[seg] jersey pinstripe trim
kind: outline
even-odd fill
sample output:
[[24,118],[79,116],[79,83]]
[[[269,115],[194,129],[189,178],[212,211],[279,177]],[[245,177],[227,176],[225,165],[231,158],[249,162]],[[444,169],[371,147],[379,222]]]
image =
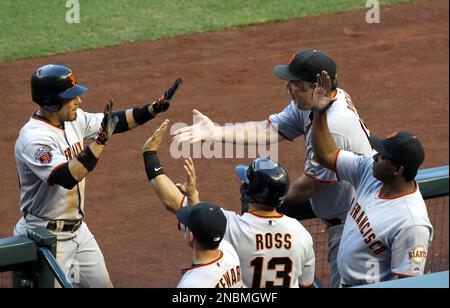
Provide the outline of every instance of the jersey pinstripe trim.
[[337,182],[338,181],[330,180],[322,180],[317,178],[310,174],[309,174],[305,171],[304,170],[304,174],[308,177],[315,181],[316,182],[327,184],[332,184]]
[[334,171],[339,182],[340,180],[340,178],[337,171],[337,163],[338,157],[340,153],[341,149],[339,148],[338,148],[335,156],[334,165]]
[[283,214],[279,214],[279,216],[265,216],[256,214],[253,212],[247,212],[250,214],[257,217],[262,218],[272,219],[275,218],[282,218],[284,215]]
[[186,271],[199,268],[210,265],[220,260],[224,255],[224,253],[223,252],[219,250],[219,256],[215,259],[214,260],[204,264],[201,264],[197,265],[182,269],[182,271]]
[[394,276],[398,276],[402,278],[407,278],[416,277],[416,275],[408,274],[404,274],[393,272],[392,273],[393,278]]
[[398,195],[399,196],[387,197],[383,197],[381,196],[384,190],[384,184],[380,189],[380,190],[378,194],[378,198],[385,200],[391,200],[399,198],[412,194],[416,192],[418,188],[418,184],[417,181],[414,180],[415,184],[415,188],[412,191]]
[[61,130],[63,130],[65,129],[59,126],[54,125],[48,121],[45,121],[47,120],[41,118],[34,115],[30,116],[34,119],[42,122],[53,127],[57,128]]

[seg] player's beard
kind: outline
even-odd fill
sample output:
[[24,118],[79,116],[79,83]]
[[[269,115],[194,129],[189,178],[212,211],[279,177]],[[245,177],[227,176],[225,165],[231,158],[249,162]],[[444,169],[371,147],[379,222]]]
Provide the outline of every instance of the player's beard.
[[378,180],[386,184],[390,183],[395,177],[392,173],[391,171],[381,167],[382,166],[377,166],[377,162],[374,162],[372,172],[374,177]]
[[288,93],[294,103],[299,110],[311,110],[312,108],[308,102],[303,98],[298,98],[300,97],[294,96],[288,89]]
[[305,100],[301,98],[293,98],[293,100],[296,106],[299,110],[309,110],[312,108],[310,108]]
[[75,121],[77,118],[77,109],[79,108],[74,108],[70,113],[67,120],[65,121]]

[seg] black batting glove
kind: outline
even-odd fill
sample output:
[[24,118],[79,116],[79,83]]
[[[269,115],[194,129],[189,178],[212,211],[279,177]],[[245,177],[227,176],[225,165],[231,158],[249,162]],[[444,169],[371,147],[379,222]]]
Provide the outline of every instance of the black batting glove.
[[99,144],[105,145],[109,140],[112,135],[119,120],[117,116],[111,116],[113,115],[112,108],[114,103],[115,102],[111,99],[105,107],[104,111],[104,115],[98,135],[95,139],[95,141]]
[[179,87],[182,84],[183,80],[181,77],[177,78],[173,85],[166,91],[165,90],[164,94],[153,103],[152,106],[154,113],[159,113],[167,111],[170,106],[170,104],[171,100]]

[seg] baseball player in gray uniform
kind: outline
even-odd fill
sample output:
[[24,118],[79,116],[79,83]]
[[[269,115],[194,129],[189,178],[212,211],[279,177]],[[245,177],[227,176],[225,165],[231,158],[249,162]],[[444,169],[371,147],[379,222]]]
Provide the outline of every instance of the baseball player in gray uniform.
[[[113,102],[108,102],[104,113],[89,113],[82,110],[80,95],[87,91],[86,87],[79,84],[75,75],[71,69],[63,65],[50,64],[38,68],[31,77],[31,86],[32,100],[39,105],[39,109],[31,117],[21,130],[15,146],[15,157],[19,176],[20,194],[20,209],[23,215],[14,228],[14,235],[26,234],[27,229],[39,226],[46,228],[57,235],[57,261],[68,277],[78,287],[112,287],[103,256],[91,232],[83,221],[85,216],[84,210],[85,178],[89,172],[93,171],[100,156],[113,133],[122,133],[143,124],[153,118],[159,113],[167,110],[172,96],[178,86],[179,81],[154,103],[122,111],[112,112]],[[88,146],[84,147],[84,139],[95,139]]]
[[335,143],[341,148],[358,153],[371,154],[372,150],[368,139],[369,133],[357,112],[348,93],[337,87],[336,63],[324,51],[307,48],[299,51],[292,55],[288,65],[277,65],[274,69],[275,76],[287,81],[286,88],[291,99],[290,104],[280,113],[271,115],[267,121],[245,123],[239,132],[232,127],[216,127],[209,118],[194,109],[194,114],[201,119],[196,125],[180,129],[174,132],[176,140],[180,142],[187,141],[211,140],[219,142],[230,142],[240,144],[247,144],[252,140],[261,140],[262,135],[266,135],[266,143],[280,142],[284,140],[293,140],[301,135],[305,136],[305,152],[304,174],[293,182],[285,201],[278,211],[292,217],[299,218],[305,204],[309,200],[315,215],[320,218],[327,225],[328,241],[328,260],[330,264],[330,286],[339,287],[340,279],[336,261],[340,239],[347,213],[354,195],[354,188],[347,182],[338,182],[335,173],[322,166],[317,162],[311,143],[311,126],[313,117],[312,108],[312,99],[316,74],[324,70],[330,73],[332,84],[332,95],[337,99],[328,114],[332,137]]
[[407,132],[396,132],[383,139],[372,136],[371,143],[377,152],[374,156],[366,156],[339,149],[334,142],[329,131],[327,113],[336,101],[331,95],[331,79],[325,71],[317,76],[318,82],[314,95],[314,118],[312,128],[312,143],[318,159],[322,165],[336,172],[338,179],[347,181],[355,187],[356,193],[351,203],[342,237],[338,255],[338,266],[342,280],[341,286],[346,287],[388,280],[394,277],[409,277],[423,274],[429,245],[432,239],[433,229],[429,220],[425,203],[414,179],[420,166],[424,160],[425,154],[421,143],[417,137]]
[[[275,210],[283,201],[288,191],[290,182],[286,170],[270,159],[258,158],[249,165],[240,164],[236,168],[236,173],[242,179],[241,196],[250,205],[247,213],[239,215],[232,211],[222,210],[226,218],[227,225],[223,240],[230,243],[237,252],[241,265],[243,282],[246,287],[261,288],[287,288],[312,287],[314,278],[315,258],[311,234],[296,220],[279,213]],[[162,137],[167,129],[167,120],[144,145],[144,158],[147,175],[155,192],[168,210],[174,213],[180,213],[186,206],[191,205],[195,208],[199,202],[194,164],[191,158],[185,161],[185,169],[187,176],[187,182],[185,186],[181,185],[184,196],[165,175],[157,156],[157,150]]]

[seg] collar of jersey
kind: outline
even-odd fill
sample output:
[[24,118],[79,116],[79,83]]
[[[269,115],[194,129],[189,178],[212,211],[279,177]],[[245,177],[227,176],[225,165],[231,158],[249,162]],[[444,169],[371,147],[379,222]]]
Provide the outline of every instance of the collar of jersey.
[[222,258],[224,254],[223,253],[220,249],[219,252],[219,256],[215,259],[214,260],[204,264],[201,264],[193,265],[190,267],[182,269],[182,271],[186,271],[202,267],[210,265],[217,262],[218,261]]
[[255,212],[247,212],[250,214],[257,217],[262,218],[272,219],[275,218],[281,218],[285,215],[282,214],[277,215],[279,216],[271,215],[273,216],[266,216],[254,213]]
[[34,114],[33,112],[32,118],[36,120],[40,121],[51,126],[59,129],[64,130],[64,122],[62,122],[62,125],[58,126],[54,125],[48,121],[48,119],[41,115],[36,112]]
[[384,185],[383,184],[379,191],[378,196],[379,199],[388,200],[396,199],[399,198],[412,194],[416,192],[418,188],[418,184],[417,181],[414,180],[415,186],[413,190],[409,192],[404,193],[396,196],[390,197],[383,197],[381,196],[383,192]]

